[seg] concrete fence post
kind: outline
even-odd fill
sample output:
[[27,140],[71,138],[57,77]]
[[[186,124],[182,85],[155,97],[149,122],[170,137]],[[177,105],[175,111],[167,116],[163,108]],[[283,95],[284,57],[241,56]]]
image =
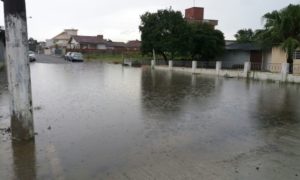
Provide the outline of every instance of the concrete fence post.
[[173,61],[171,60],[169,60],[168,65],[169,65],[169,69],[172,70],[173,68]]
[[222,68],[222,61],[216,61],[216,72],[218,76]]
[[245,62],[244,65],[244,73],[245,77],[248,77],[248,74],[251,70],[251,62]]
[[156,65],[156,61],[155,60],[151,60],[151,68],[153,68],[154,69]]
[[27,24],[25,0],[6,0],[4,3],[4,9],[6,33],[6,54],[8,81],[9,88],[11,101],[10,105],[11,113],[11,125],[12,135],[13,139],[22,140],[29,140],[34,138],[34,132],[32,100],[31,84],[30,71],[28,51],[28,41]]
[[284,82],[288,80],[287,79],[289,72],[290,64],[288,63],[282,63],[281,73],[282,77],[282,81]]
[[197,68],[197,61],[192,61],[192,73],[195,73]]

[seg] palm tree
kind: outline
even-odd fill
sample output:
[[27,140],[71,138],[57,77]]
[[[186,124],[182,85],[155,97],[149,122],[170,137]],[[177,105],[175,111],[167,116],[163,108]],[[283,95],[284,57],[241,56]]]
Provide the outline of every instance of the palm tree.
[[265,29],[257,33],[258,39],[266,46],[271,47],[276,45],[282,48],[286,52],[287,56],[287,62],[290,63],[290,72],[292,72],[293,58],[293,54],[298,47],[300,47],[300,5],[294,5],[290,4],[290,5],[283,9],[279,11],[274,11],[266,14],[262,17],[265,21],[265,26],[264,24]]

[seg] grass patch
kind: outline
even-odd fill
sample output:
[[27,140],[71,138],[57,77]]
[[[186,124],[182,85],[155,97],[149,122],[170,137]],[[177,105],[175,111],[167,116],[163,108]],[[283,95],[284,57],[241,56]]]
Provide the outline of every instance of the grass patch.
[[89,54],[84,54],[84,59],[88,61],[101,61],[111,63],[123,63],[123,59],[129,59],[137,61],[144,60],[150,60],[151,58],[152,57],[143,56],[141,53],[137,52],[136,53],[124,54]]
[[123,62],[123,56],[120,54],[85,54],[84,57],[85,60],[90,61],[97,61],[114,62],[119,62],[119,63]]

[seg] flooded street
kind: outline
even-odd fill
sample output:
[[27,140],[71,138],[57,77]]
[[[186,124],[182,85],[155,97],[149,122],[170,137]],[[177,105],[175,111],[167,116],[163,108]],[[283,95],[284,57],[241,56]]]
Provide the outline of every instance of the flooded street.
[[[154,70],[147,68],[132,68],[109,64],[108,63],[67,63],[57,64],[35,63],[31,65],[35,131],[37,135],[34,143],[24,144],[11,141],[8,133],[0,131],[0,179],[111,179],[115,180],[124,179],[154,179],[161,180],[204,179],[209,180],[222,179],[279,179],[300,179],[300,86],[256,81],[197,76],[183,73]],[[0,129],[9,128],[9,103],[7,87],[2,77],[0,87]]]

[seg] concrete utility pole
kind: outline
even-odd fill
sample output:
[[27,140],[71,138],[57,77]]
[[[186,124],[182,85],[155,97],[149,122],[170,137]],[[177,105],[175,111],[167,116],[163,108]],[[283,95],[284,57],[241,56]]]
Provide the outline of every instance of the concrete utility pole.
[[25,0],[4,0],[4,12],[5,16],[6,36],[6,63],[8,78],[9,88],[11,99],[11,122],[12,138],[19,140],[29,140],[34,138],[34,129],[33,120],[32,103],[31,84],[28,51],[28,41],[27,28],[26,11]]

